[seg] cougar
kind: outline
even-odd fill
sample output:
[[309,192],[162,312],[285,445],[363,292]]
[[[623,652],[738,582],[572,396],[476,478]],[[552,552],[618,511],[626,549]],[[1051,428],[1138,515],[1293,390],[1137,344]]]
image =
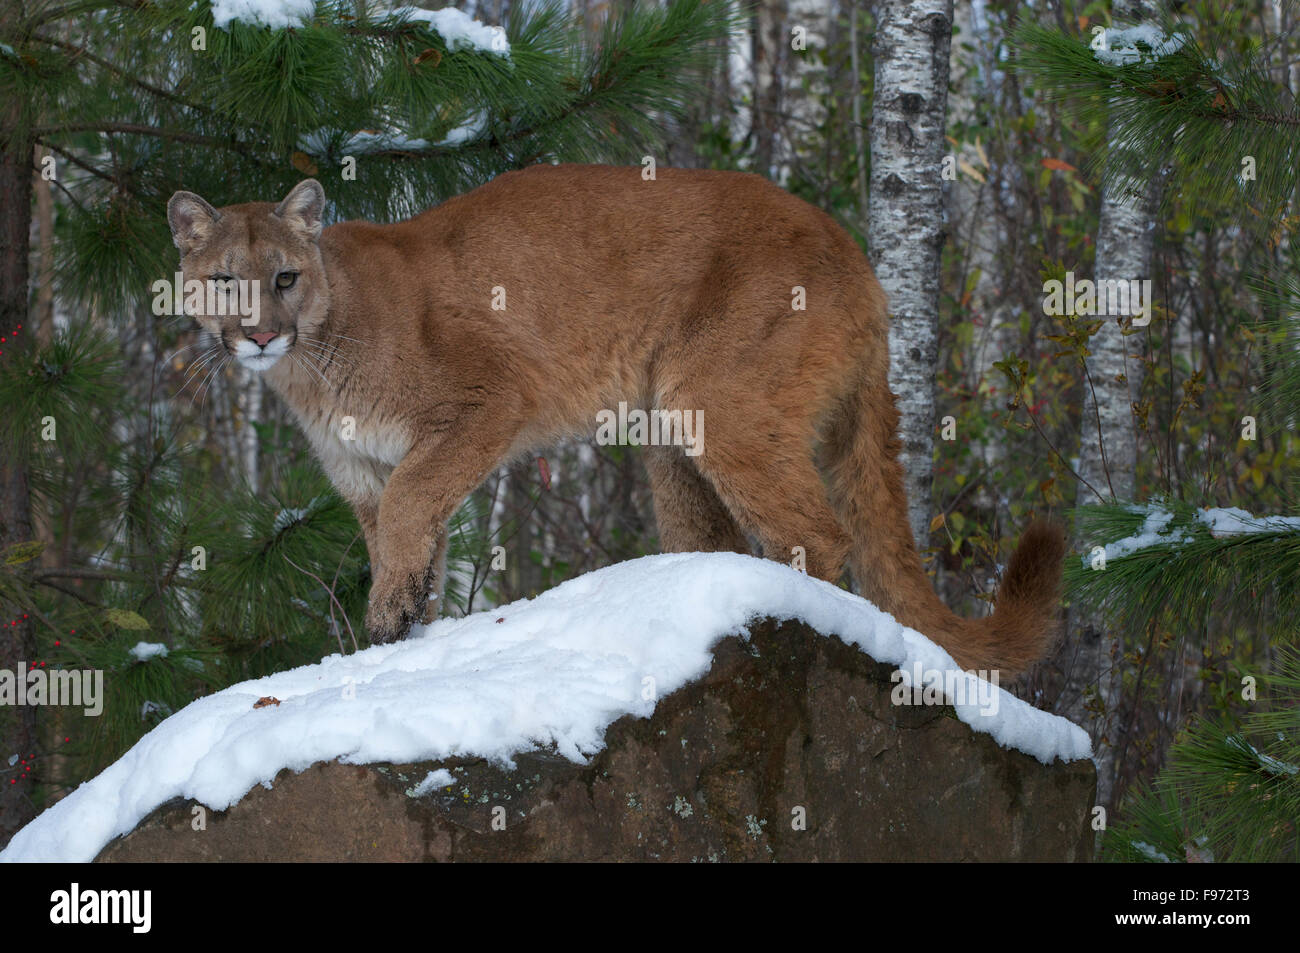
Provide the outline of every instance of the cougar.
[[976,621],[957,617],[938,599],[925,573],[908,521],[895,399],[889,385],[887,298],[858,246],[829,216],[757,175],[663,168],[650,180],[637,168],[539,164],[506,174],[398,224],[348,221],[323,228],[325,193],[316,180],[301,181],[282,201],[214,207],[193,192],[175,192],[167,207],[184,281],[256,280],[257,321],[194,307],[199,322],[233,358],[261,373],[294,414],[325,471],[356,512],[369,551],[373,580],[365,624],[374,643],[402,639],[414,623],[433,618],[442,591],[449,516],[497,466],[568,436],[592,433],[599,415],[620,405],[701,414],[707,436],[692,456],[672,444],[644,448],[662,550],[750,552],[751,535],[765,556],[785,561],[801,546],[807,572],[835,583],[849,566],[859,592],[903,623],[940,643],[962,667],[1017,672],[1042,655],[1055,629],[1064,539],[1058,527],[1031,523],[1006,569],[993,615]]

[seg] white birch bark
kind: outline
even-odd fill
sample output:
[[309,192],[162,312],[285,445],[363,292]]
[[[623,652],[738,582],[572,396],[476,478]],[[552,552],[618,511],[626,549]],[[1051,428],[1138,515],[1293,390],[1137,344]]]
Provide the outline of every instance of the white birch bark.
[[787,13],[782,36],[784,44],[782,51],[784,67],[781,78],[780,121],[774,148],[774,179],[784,186],[796,170],[802,170],[807,178],[817,179],[815,165],[825,151],[820,132],[826,118],[826,99],[828,88],[825,61],[831,5],[830,0],[787,0]]
[[248,370],[240,366],[234,366],[232,377],[233,396],[238,412],[238,419],[235,431],[238,454],[243,472],[253,493],[260,493],[260,442],[254,423],[261,421],[264,381],[260,373]]
[[754,103],[756,78],[754,24],[752,17],[746,31],[736,30],[729,37],[725,83],[723,89],[725,101],[731,103],[735,111],[735,119],[731,129],[731,141],[738,147],[750,136],[755,134],[756,114]]
[[[1278,37],[1289,36],[1293,26],[1291,4],[1285,0],[1271,0],[1272,24],[1274,35]],[[1300,63],[1287,60],[1285,54],[1289,52],[1289,45],[1283,44],[1282,51],[1284,61],[1277,71],[1277,79],[1279,83],[1285,85],[1293,94],[1300,90]]]
[[876,273],[890,301],[890,386],[899,395],[900,429],[910,523],[920,545],[928,539],[931,496],[940,255],[944,235],[941,166],[946,144],[944,138],[953,9],[952,0],[879,0],[876,6],[875,84],[871,130],[871,183],[866,233]]
[[[1004,170],[990,166],[978,149],[966,144],[953,158],[959,159],[956,179],[948,183],[949,227],[967,262],[966,272],[978,274],[970,296],[970,312],[977,325],[973,333],[967,384],[977,392],[984,380],[1000,390],[1004,379],[991,365],[1015,348],[1019,327],[1015,299],[1002,291],[1010,285],[1010,269],[1017,265],[1003,256],[1007,236],[998,217],[993,214],[995,190],[1004,188]],[[976,122],[979,101],[1001,106],[1001,89],[996,68],[997,38],[992,35],[981,0],[954,5],[957,42],[951,47],[950,74],[955,78],[948,109],[950,125]],[[998,473],[1007,454],[1006,442],[994,436],[978,447],[978,455],[988,473]],[[996,484],[987,480],[975,491],[974,499],[981,508],[993,510],[1003,503]],[[985,403],[1000,407],[1006,399],[985,398]],[[970,168],[984,175],[983,181],[966,169]],[[996,135],[996,130],[987,126],[985,132]]]
[[[1080,441],[1077,506],[1099,502],[1099,498],[1131,501],[1135,492],[1136,434],[1132,405],[1139,387],[1142,365],[1134,358],[1144,339],[1141,334],[1124,336],[1119,318],[1106,315],[1102,328],[1090,340]],[[1063,647],[1067,659],[1063,714],[1085,726],[1093,737],[1098,774],[1097,803],[1110,806],[1114,789],[1115,753],[1111,721],[1119,696],[1119,678],[1113,660],[1119,657],[1116,635],[1108,632],[1102,618],[1072,612],[1067,629],[1076,641]],[[1151,258],[1157,182],[1137,191],[1109,185],[1103,189],[1094,272],[1095,281],[1148,279]],[[1116,0],[1113,11],[1117,24],[1153,20],[1157,13],[1147,0]],[[1089,693],[1095,691],[1099,703],[1095,714],[1085,708]],[[1112,131],[1107,145],[1112,149],[1119,148]]]

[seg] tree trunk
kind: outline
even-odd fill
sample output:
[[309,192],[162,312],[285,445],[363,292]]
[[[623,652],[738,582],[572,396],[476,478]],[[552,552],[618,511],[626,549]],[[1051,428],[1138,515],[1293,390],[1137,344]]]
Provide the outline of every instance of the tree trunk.
[[774,171],[775,145],[780,105],[780,65],[782,44],[782,28],[784,21],[784,0],[758,0],[753,17],[753,98],[754,172],[771,178]]
[[[1132,406],[1140,386],[1142,367],[1132,353],[1144,340],[1141,335],[1124,336],[1119,318],[1107,316],[1101,329],[1092,337],[1086,362],[1089,381],[1085,382],[1078,472],[1083,481],[1077,489],[1076,506],[1099,502],[1101,498],[1128,501],[1134,498],[1136,469],[1136,434]],[[1098,772],[1097,803],[1112,809],[1116,770],[1112,718],[1118,702],[1120,683],[1118,668],[1122,655],[1121,633],[1109,633],[1102,617],[1074,611],[1067,618],[1067,632],[1075,635],[1058,652],[1065,678],[1060,713],[1087,728],[1092,736]],[[1145,190],[1133,193],[1110,185],[1103,190],[1094,271],[1095,280],[1132,280],[1149,276],[1158,182],[1151,182]],[[1147,0],[1117,0],[1114,6],[1114,20],[1131,23],[1155,19],[1156,11]],[[1118,147],[1112,132],[1109,147]]]
[[847,7],[849,22],[850,67],[852,72],[850,86],[851,110],[855,156],[858,172],[855,184],[858,198],[858,215],[865,215],[869,199],[867,176],[868,161],[865,142],[865,125],[862,113],[862,90],[860,84],[861,71],[858,27],[861,14],[857,0],[848,0]]
[[39,240],[39,264],[36,305],[34,315],[38,342],[43,348],[53,341],[54,323],[54,206],[51,184],[41,177],[41,164],[52,155],[43,147],[37,145],[35,153],[36,170],[33,174],[33,186],[35,191]]
[[[33,174],[33,187],[36,199],[36,221],[39,238],[39,268],[37,277],[36,302],[34,311],[36,344],[41,348],[48,347],[53,342],[54,326],[54,205],[51,183],[41,177],[42,161],[52,155],[43,146],[36,146],[34,157],[36,170]],[[48,505],[38,497],[30,503],[35,538],[46,547],[39,558],[42,567],[54,567],[58,561]]]
[[940,257],[944,238],[941,177],[953,11],[952,0],[879,0],[876,7],[873,116],[871,122],[871,184],[866,235],[877,275],[890,301],[890,386],[898,394],[910,523],[917,541],[923,545],[928,538],[931,495]]
[[[958,168],[956,179],[949,183],[948,229],[965,254],[961,279],[979,273],[970,292],[968,310],[975,327],[966,366],[965,386],[978,397],[986,414],[1005,406],[1002,375],[992,365],[1016,349],[1019,340],[1018,299],[1009,291],[1014,285],[1014,271],[1021,263],[1006,254],[1009,243],[1003,221],[996,213],[997,190],[1006,188],[1006,173],[998,151],[984,168],[978,150],[968,146],[960,151],[954,147],[954,157],[964,157],[986,177],[984,181]],[[954,80],[947,113],[954,126],[980,123],[980,104],[1001,116],[1005,99],[996,69],[1000,37],[993,34],[982,10],[973,3],[955,6],[956,35],[963,41],[953,45],[950,67]],[[1007,441],[995,433],[975,450],[981,466],[989,475],[972,494],[976,507],[992,517],[1003,506],[996,476],[1004,467],[1008,451]],[[997,136],[999,118],[991,118],[986,122],[984,143]],[[996,396],[984,389],[985,382],[1000,393]]]
[[[830,21],[830,3],[826,0],[787,0],[788,13],[784,26],[777,34],[781,42],[783,69],[780,74],[779,131],[775,144],[774,177],[779,184],[786,185],[792,174],[801,173],[803,178],[814,181],[825,178],[815,166],[823,159],[826,148],[821,131],[826,119],[826,101],[829,91],[825,61]],[[794,49],[797,42],[803,49]]]
[[[32,337],[29,318],[29,269],[33,144],[28,135],[29,124],[26,103],[12,99],[0,106],[0,328],[7,332],[22,324],[24,330],[4,348],[3,361],[16,362]],[[36,754],[35,709],[25,706],[0,706],[0,847],[9,842],[14,833],[34,817],[31,780],[19,767],[23,759]],[[11,544],[32,539],[28,473],[19,448],[0,446],[0,550]],[[4,623],[4,637],[0,639],[0,667],[18,675],[20,664],[36,660],[34,620],[22,620],[20,608],[0,601],[0,623]],[[8,27],[23,12],[17,3],[0,0],[0,27]],[[7,623],[18,618],[16,627]]]
[[253,494],[260,493],[261,486],[260,473],[260,440],[256,425],[262,418],[264,379],[260,373],[240,367],[234,370],[234,401],[239,415],[235,432],[243,473]]

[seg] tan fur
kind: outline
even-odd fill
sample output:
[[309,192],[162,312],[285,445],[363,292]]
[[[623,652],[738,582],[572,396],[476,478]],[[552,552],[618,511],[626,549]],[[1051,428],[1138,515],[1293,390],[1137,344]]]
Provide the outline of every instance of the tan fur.
[[[996,612],[989,620],[963,621],[941,605],[924,573],[907,521],[894,397],[888,389],[887,314],[883,292],[858,247],[828,216],[755,175],[660,169],[655,181],[643,181],[639,169],[592,166],[537,166],[508,174],[407,221],[385,226],[352,221],[319,230],[323,192],[309,179],[279,204],[253,203],[214,210],[191,193],[176,193],[168,209],[186,280],[221,273],[263,282],[261,324],[243,329],[236,318],[199,317],[232,348],[248,333],[274,331],[294,338],[287,356],[265,372],[267,380],[292,408],[331,479],[356,510],[372,557],[375,579],[366,623],[374,641],[401,639],[414,621],[429,616],[425,592],[440,592],[447,520],[466,496],[502,462],[570,435],[594,432],[597,412],[619,406],[702,411],[706,427],[702,455],[687,458],[678,448],[649,448],[646,457],[664,550],[748,550],[745,533],[755,536],[764,554],[784,562],[801,545],[811,574],[837,581],[848,561],[861,592],[899,620],[940,641],[963,666],[1017,671],[1039,656],[1053,628],[1063,542],[1059,530],[1036,524],[1012,560]],[[289,292],[274,291],[274,274],[289,268],[300,274]],[[794,286],[806,288],[807,310],[792,309]],[[355,419],[356,440],[339,439],[345,417]],[[495,287],[506,292],[506,310],[491,309]]]

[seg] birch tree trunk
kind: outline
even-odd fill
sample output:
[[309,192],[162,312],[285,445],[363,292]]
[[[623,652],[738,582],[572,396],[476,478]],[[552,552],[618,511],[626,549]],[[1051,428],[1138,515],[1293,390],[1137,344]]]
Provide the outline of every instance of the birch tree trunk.
[[[1121,330],[1131,319],[1106,316],[1100,330],[1090,340],[1081,430],[1078,472],[1083,481],[1077,488],[1076,506],[1099,502],[1103,499],[1133,500],[1136,474],[1136,433],[1132,407],[1141,382],[1142,365],[1133,357],[1142,335],[1125,336]],[[1067,632],[1075,636],[1061,648],[1065,677],[1061,713],[1087,728],[1092,736],[1098,772],[1097,803],[1112,808],[1115,779],[1115,750],[1108,729],[1119,695],[1118,661],[1122,654],[1118,634],[1108,632],[1102,617],[1072,612],[1067,620]],[[1103,188],[1094,272],[1095,281],[1148,278],[1158,183],[1153,181],[1140,191],[1127,191],[1113,185]],[[1133,23],[1155,19],[1156,11],[1148,0],[1117,0],[1113,9],[1115,22]],[[1112,150],[1119,147],[1112,130],[1107,143]]]
[[[741,151],[746,140],[755,133],[756,115],[754,104],[756,69],[754,58],[756,50],[753,32],[755,22],[752,16],[745,31],[735,30],[727,40],[728,50],[724,76],[717,92],[721,95],[722,109],[729,107],[734,110],[735,119],[730,129],[730,138],[737,151]],[[691,151],[694,152],[695,144],[690,142]]]
[[781,35],[784,68],[781,75],[780,122],[775,148],[774,179],[784,186],[795,172],[803,172],[804,177],[815,181],[824,177],[816,174],[815,167],[826,151],[821,131],[826,119],[826,98],[829,92],[825,63],[831,7],[830,0],[787,0],[787,15]]
[[[1005,253],[1009,243],[1003,222],[995,212],[998,190],[1006,190],[1006,171],[1000,156],[990,159],[968,144],[956,155],[985,176],[983,182],[960,165],[948,191],[949,228],[952,238],[965,253],[964,275],[979,273],[970,294],[969,309],[976,328],[973,334],[966,383],[988,408],[1005,405],[1005,399],[987,395],[982,384],[1000,388],[1003,378],[992,366],[1016,348],[1019,336],[1018,299],[1007,291],[1013,286],[1013,271],[1020,263]],[[994,115],[985,122],[983,142],[996,138],[1004,104],[1003,90],[997,74],[998,37],[993,34],[981,0],[955,4],[956,36],[962,41],[953,45],[950,66],[953,84],[947,113],[951,126],[977,123],[980,116],[978,103]],[[1007,457],[1007,442],[994,434],[976,450],[989,477],[974,491],[973,498],[979,508],[993,514],[1002,504],[996,477]]]
[[928,540],[931,496],[940,258],[944,236],[941,164],[945,149],[944,137],[953,13],[952,0],[878,0],[876,9],[870,191],[866,232],[875,271],[890,301],[890,387],[898,394],[909,522],[919,544]]
[[260,492],[260,439],[255,424],[261,421],[262,413],[264,382],[261,374],[240,367],[235,369],[234,376],[235,399],[239,413],[237,435],[241,464],[250,488],[255,494]]

